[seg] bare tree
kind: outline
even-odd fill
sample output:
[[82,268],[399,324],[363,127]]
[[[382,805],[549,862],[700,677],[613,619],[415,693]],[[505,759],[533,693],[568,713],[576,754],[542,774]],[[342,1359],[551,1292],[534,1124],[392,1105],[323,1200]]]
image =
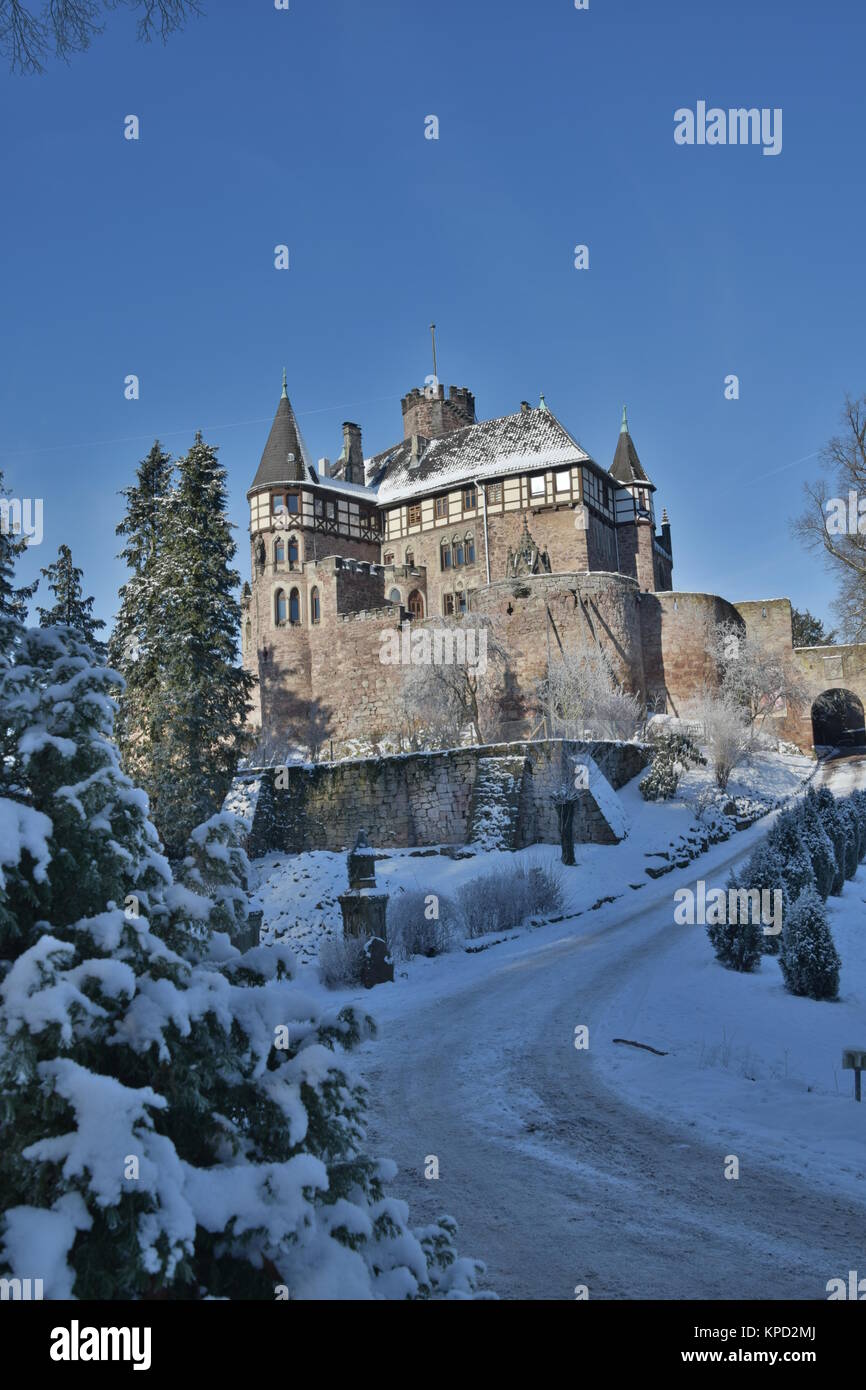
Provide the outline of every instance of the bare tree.
[[732,771],[744,761],[752,745],[752,725],[749,715],[742,705],[723,693],[705,691],[700,702],[698,716],[704,727],[704,740],[709,749],[717,785],[722,791],[726,791]]
[[[838,580],[839,592],[833,607],[847,641],[866,641],[866,514],[860,515],[860,502],[866,500],[866,400],[865,396],[859,399],[847,398],[842,418],[842,432],[831,440],[822,452],[821,463],[824,476],[804,487],[807,503],[804,513],[794,524],[794,532],[806,546],[823,554],[828,568]],[[853,512],[848,497],[852,492],[854,496]]]
[[138,38],[148,42],[157,34],[165,42],[170,34],[181,28],[190,16],[203,13],[199,0],[42,0],[41,4],[19,0],[0,0],[0,52],[9,62],[11,71],[22,73],[42,73],[51,54],[67,61],[74,54],[87,50],[93,38],[104,32],[104,13],[124,6],[138,14]]
[[808,688],[790,657],[765,645],[758,636],[733,623],[713,624],[708,630],[707,647],[719,670],[721,691],[724,698],[747,712],[754,728],[761,729],[767,717],[783,705],[788,713],[798,713],[809,701]]
[[476,614],[459,618],[430,620],[412,630],[412,664],[406,667],[397,700],[402,717],[402,727],[408,731],[411,746],[458,746],[469,735],[475,743],[482,743],[495,733],[501,711],[502,685],[507,666],[507,654],[490,621]]
[[589,736],[600,739],[631,739],[645,721],[645,711],[639,698],[629,693],[616,680],[607,657],[598,646],[587,644],[574,652],[567,652],[549,665],[547,676],[539,685],[538,691],[551,735],[579,740]]

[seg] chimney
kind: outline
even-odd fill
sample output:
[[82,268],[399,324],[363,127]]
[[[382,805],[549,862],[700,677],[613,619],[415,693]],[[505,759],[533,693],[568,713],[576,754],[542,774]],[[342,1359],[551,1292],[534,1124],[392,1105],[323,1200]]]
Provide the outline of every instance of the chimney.
[[342,427],[343,431],[343,450],[339,461],[343,466],[343,475],[346,481],[357,484],[364,485],[364,461],[360,427],[356,424],[351,422],[344,422]]
[[525,414],[531,412],[531,407],[529,403],[525,400],[521,402],[521,413]]
[[326,457],[323,457],[318,460],[318,472],[321,477],[330,477],[331,467],[330,460]]

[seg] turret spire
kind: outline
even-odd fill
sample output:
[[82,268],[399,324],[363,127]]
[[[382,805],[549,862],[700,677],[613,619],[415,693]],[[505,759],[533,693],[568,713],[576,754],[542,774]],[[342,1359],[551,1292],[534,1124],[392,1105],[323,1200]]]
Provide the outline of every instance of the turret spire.
[[627,415],[627,406],[623,404],[622,421],[620,434],[629,434],[629,429]]
[[283,370],[281,399],[288,399],[287,382],[287,374],[285,366]]

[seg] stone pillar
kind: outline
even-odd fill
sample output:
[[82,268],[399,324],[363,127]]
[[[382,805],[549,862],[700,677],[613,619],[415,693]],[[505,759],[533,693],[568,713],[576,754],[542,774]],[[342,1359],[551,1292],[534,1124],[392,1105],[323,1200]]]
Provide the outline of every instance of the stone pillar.
[[354,848],[347,857],[349,891],[339,896],[343,920],[344,936],[359,938],[365,942],[365,962],[362,974],[362,981],[366,988],[394,979],[394,968],[388,952],[386,926],[388,895],[376,891],[375,857],[368,845],[365,832],[360,831]]

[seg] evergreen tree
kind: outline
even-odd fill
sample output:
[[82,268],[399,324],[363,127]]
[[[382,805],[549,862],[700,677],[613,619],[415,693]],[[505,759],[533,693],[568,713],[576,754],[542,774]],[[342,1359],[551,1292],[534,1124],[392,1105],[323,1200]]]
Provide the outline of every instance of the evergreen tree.
[[164,514],[164,533],[158,546],[155,571],[163,605],[160,658],[162,665],[158,706],[152,714],[151,761],[144,779],[158,827],[171,857],[180,858],[191,830],[219,810],[241,754],[251,746],[246,724],[254,678],[239,666],[237,642],[241,616],[236,590],[241,579],[232,566],[236,548],[227,516],[226,475],[213,450],[198,434],[191,450],[178,464],[178,487],[169,495]]
[[[707,934],[718,960],[730,969],[745,973],[754,971],[760,961],[764,939],[761,924],[751,918],[745,922],[732,922],[727,911],[724,922],[707,924]],[[732,889],[735,893],[738,887],[732,874],[727,885],[728,903]]]
[[827,630],[821,620],[815,617],[807,610],[798,610],[792,607],[792,626],[793,644],[794,648],[827,645],[832,645],[836,640],[836,630]]
[[[771,894],[769,902],[776,903],[772,894],[778,891],[783,892],[783,920],[791,889],[785,875],[785,865],[778,845],[771,836],[756,846],[745,867],[736,877],[737,888]],[[766,933],[762,930],[760,934],[760,943],[762,951],[767,954],[777,954],[779,947],[779,935]],[[800,848],[800,858],[796,862],[794,873],[805,876],[804,882],[814,882],[809,861],[804,851]]]
[[[277,945],[240,954],[216,933],[213,900],[175,882],[147,817],[147,800],[122,773],[111,737],[115,673],[93,665],[90,652],[69,629],[56,627],[17,634],[18,660],[0,672],[0,721],[12,731],[21,800],[0,799],[4,872],[0,918],[0,1112],[5,1139],[0,1149],[0,1276],[30,1276],[35,1248],[46,1298],[458,1298],[475,1296],[479,1265],[455,1255],[452,1221],[412,1232],[405,1207],[385,1194],[386,1166],[366,1157],[363,1144],[364,1091],[352,1078],[342,1054],[370,1029],[350,1008],[325,1013],[307,989],[297,990],[289,949]],[[192,836],[194,846],[225,849],[217,896],[244,864],[226,821]]]
[[108,646],[109,664],[122,674],[126,685],[118,694],[115,733],[125,770],[138,786],[148,787],[148,773],[154,762],[153,736],[162,687],[165,662],[165,598],[158,579],[158,557],[166,507],[172,484],[173,464],[157,440],[138,468],[134,486],[123,490],[127,511],[116,532],[125,542],[120,555],[132,573],[120,591],[120,608]]
[[845,879],[849,881],[855,877],[859,864],[859,853],[860,839],[859,820],[849,798],[842,798],[838,804],[838,812],[845,830],[845,858],[844,869]]
[[811,861],[817,890],[822,900],[826,900],[832,888],[836,872],[836,863],[834,846],[824,827],[820,812],[814,792],[810,789],[799,809],[801,825],[801,839]]
[[845,878],[846,849],[847,831],[839,812],[836,798],[826,785],[813,794],[811,790],[807,795],[814,795],[814,808],[833,846],[835,861],[835,871],[830,892],[831,896],[839,896],[844,886]]
[[841,963],[827,923],[825,907],[814,888],[806,888],[797,900],[786,919],[779,959],[786,989],[793,994],[820,1000],[837,998]]
[[41,627],[64,625],[72,628],[83,641],[88,644],[95,655],[100,658],[105,657],[105,646],[95,635],[105,627],[105,621],[94,618],[92,612],[94,601],[92,597],[84,597],[82,587],[83,571],[73,565],[71,549],[63,543],[59,548],[57,560],[40,572],[46,579],[55,601],[50,609],[37,608]]
[[[790,808],[779,816],[768,838],[779,858],[782,877],[779,885],[783,890],[784,911],[791,907],[805,887],[817,885],[811,858],[804,844],[802,836],[803,819],[798,810]],[[773,943],[768,949],[774,955],[778,949],[779,937],[765,938]]]

